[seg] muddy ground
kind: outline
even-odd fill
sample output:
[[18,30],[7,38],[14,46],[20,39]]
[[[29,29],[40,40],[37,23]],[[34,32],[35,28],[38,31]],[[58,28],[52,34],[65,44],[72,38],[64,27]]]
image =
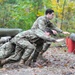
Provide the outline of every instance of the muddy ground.
[[48,59],[48,62],[46,62],[42,60],[41,60],[40,56],[37,61],[40,65],[34,66],[33,67],[33,62],[31,66],[22,65],[18,65],[18,63],[12,63],[4,65],[3,68],[0,69],[0,75],[75,75],[75,54],[71,53],[68,53],[67,49],[68,50],[66,46],[64,40],[63,42],[57,43],[52,43],[51,47],[46,51],[43,55],[44,58]]

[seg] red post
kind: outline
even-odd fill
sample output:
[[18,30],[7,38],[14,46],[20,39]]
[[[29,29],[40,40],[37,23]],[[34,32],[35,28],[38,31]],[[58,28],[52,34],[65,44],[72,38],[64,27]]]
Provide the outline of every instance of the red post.
[[75,53],[75,41],[71,40],[68,36],[66,39],[66,43],[68,50],[69,53],[73,53],[71,52]]

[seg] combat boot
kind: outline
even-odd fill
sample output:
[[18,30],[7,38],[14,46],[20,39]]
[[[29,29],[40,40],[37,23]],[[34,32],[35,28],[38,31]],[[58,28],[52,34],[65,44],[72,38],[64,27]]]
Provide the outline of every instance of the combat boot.
[[1,60],[0,62],[0,68],[4,67],[3,66],[1,63]]
[[7,63],[8,60],[1,60],[0,63],[0,67],[3,67],[4,64]]
[[24,65],[25,64],[25,60],[23,59],[21,59],[19,63],[19,65]]
[[9,61],[5,59],[3,60],[1,60],[1,64],[3,65],[7,63]]

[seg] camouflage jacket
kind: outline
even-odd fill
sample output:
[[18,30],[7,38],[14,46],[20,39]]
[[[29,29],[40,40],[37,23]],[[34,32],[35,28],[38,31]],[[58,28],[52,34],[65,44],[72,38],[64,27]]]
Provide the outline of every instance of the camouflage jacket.
[[46,16],[40,16],[42,17],[38,17],[31,28],[32,29],[40,29],[44,31],[45,31],[46,26],[47,27],[51,27],[50,28],[57,31],[58,32],[62,32],[62,30],[58,28],[49,21]]
[[[11,39],[11,42],[16,44],[19,40],[24,39],[30,41],[31,43],[37,43],[38,40],[40,44],[41,41],[45,42],[44,41],[49,41],[52,42],[52,41],[55,41],[55,39],[54,38],[51,38],[48,36],[45,35],[45,33],[42,30],[38,29],[34,32],[34,30],[27,30],[27,31],[24,31],[19,33],[15,37]],[[40,39],[41,39],[41,40]],[[40,40],[40,41],[39,40]]]

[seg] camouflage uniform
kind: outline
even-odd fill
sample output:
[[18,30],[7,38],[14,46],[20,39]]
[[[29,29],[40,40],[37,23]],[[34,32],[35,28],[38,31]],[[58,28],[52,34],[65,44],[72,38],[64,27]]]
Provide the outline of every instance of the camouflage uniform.
[[[31,28],[32,29],[37,30],[35,29],[40,29],[44,31],[46,31],[44,30],[48,27],[51,29],[56,30],[56,31],[61,33],[62,31],[62,30],[53,25],[47,18],[46,16],[40,16],[42,17],[38,17]],[[49,47],[51,43],[52,42],[48,42],[48,41],[44,43],[43,48],[41,52],[42,53],[44,53]],[[36,53],[35,52],[35,54],[36,54]],[[35,56],[34,57],[35,59]]]
[[10,43],[12,42],[7,42],[1,46],[0,49],[0,59],[3,59],[13,54],[15,46]]
[[15,46],[10,43],[9,41],[11,38],[11,36],[3,36],[5,37],[1,37],[0,40],[0,59],[3,59],[9,56],[13,53],[14,49]]
[[13,53],[15,45],[14,47],[13,43],[12,45],[11,42],[9,42],[11,38],[20,32],[22,32],[22,29],[16,28],[17,29],[9,28],[0,28],[0,59],[3,59],[9,56]]
[[[16,35],[11,41],[12,44],[16,44],[15,54],[7,58],[3,61],[2,60],[3,64],[10,61],[16,61],[22,59],[26,60],[25,61],[29,58],[31,54],[34,50],[38,49],[38,47],[41,48],[39,47],[43,48],[41,47],[45,41],[55,41],[55,39],[53,38],[51,38],[45,35],[45,34],[42,30],[38,29],[34,32],[34,30],[30,30],[24,31]],[[39,46],[39,44],[40,44],[40,45]],[[40,50],[41,50],[41,49],[40,48]]]
[[45,28],[48,27],[51,29],[56,30],[58,32],[62,32],[62,30],[61,30],[55,26],[48,20],[46,16],[42,16],[38,18],[36,19],[38,20],[36,20],[31,28],[32,29],[36,29],[34,30],[39,29],[40,29],[44,31],[45,31]]

